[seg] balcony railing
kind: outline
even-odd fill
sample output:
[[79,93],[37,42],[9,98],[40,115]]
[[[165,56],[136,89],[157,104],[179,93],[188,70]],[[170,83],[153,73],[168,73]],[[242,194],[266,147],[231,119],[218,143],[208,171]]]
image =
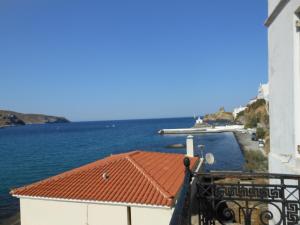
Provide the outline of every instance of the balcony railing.
[[254,224],[260,224],[264,225],[273,224],[294,225],[300,223],[300,176],[294,175],[259,173],[212,172],[214,173],[192,173],[189,169],[189,162],[185,159],[186,172],[186,176],[183,187],[176,205],[170,225],[186,225],[195,224],[203,225],[228,224],[232,223],[249,225]]

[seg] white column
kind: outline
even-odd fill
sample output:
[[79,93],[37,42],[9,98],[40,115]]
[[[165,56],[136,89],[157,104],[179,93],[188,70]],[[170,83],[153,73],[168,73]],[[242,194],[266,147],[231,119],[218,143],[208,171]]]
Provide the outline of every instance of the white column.
[[194,142],[193,137],[194,136],[190,135],[188,137],[187,135],[186,144],[187,156],[192,157],[194,157],[195,156],[194,151]]

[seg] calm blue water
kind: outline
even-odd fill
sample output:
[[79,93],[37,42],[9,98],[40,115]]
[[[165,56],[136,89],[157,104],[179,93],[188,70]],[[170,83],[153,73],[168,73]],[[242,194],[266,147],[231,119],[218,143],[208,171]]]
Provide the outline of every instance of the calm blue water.
[[[163,128],[178,128],[191,127],[195,121],[191,118],[179,118],[177,119],[164,119],[142,120],[118,121],[85,122],[62,124],[31,125],[4,129],[0,129],[0,221],[14,213],[18,210],[18,203],[17,199],[10,197],[8,193],[11,188],[21,186],[59,173],[72,168],[77,167],[104,157],[110,155],[137,149],[151,151],[185,153],[185,149],[169,149],[165,146],[177,143],[185,143],[186,136],[182,135],[176,136],[161,136],[157,134],[157,131]],[[215,155],[216,163],[207,169],[222,170],[222,169],[231,170],[241,170],[244,162],[240,149],[232,133],[225,133],[221,134],[205,134],[194,137],[197,144],[205,144],[205,152],[211,152]]]

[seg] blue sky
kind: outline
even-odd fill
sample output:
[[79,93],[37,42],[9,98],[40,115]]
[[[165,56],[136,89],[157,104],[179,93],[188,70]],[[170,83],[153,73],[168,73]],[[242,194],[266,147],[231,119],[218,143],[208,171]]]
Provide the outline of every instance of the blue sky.
[[117,119],[179,117],[212,112],[223,106],[229,110],[236,106],[243,104],[256,95],[259,82],[267,82],[267,31],[263,24],[267,16],[267,0],[250,0],[246,1],[236,0],[191,0],[187,1],[145,0],[81,0],[3,0],[0,4],[0,108],[24,112],[52,114],[65,116],[74,121]]

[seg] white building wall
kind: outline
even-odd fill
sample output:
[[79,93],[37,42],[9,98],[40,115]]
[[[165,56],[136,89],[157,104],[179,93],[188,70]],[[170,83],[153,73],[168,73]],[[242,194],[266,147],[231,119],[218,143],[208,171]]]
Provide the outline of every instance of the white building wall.
[[[297,148],[299,133],[297,134],[297,127],[296,123],[299,121],[300,111],[297,103],[300,99],[296,94],[295,87],[299,88],[299,84],[295,84],[295,78],[299,76],[299,72],[295,70],[297,62],[295,58],[295,53],[300,51],[296,46],[297,41],[295,39],[296,35],[295,20],[295,12],[300,5],[300,0],[293,0],[288,3],[284,9],[270,26],[268,30],[269,48],[269,74],[270,96],[270,131],[271,151],[269,159],[269,171],[275,173],[295,173],[297,170],[298,159]],[[269,0],[270,8],[274,4],[275,0]]]
[[269,0],[268,6],[268,10],[269,14],[269,16],[278,4],[280,1],[281,0]]
[[[268,28],[269,68],[269,102],[270,124],[270,143],[269,166],[269,172],[273,173],[294,174],[300,174],[300,156],[297,151],[297,147],[300,143],[299,134],[300,110],[299,106],[300,102],[300,82],[299,59],[300,49],[299,47],[300,35],[295,26],[296,18],[295,12],[300,6],[300,0],[290,0],[285,6]],[[280,220],[280,213],[277,207],[281,208],[281,204],[275,205],[270,204],[269,208],[273,214],[273,218],[269,223],[270,225],[277,224]],[[278,0],[269,0],[269,16],[280,1]],[[270,183],[277,183],[273,180],[270,180]]]
[[87,223],[83,225],[128,225],[127,222],[127,207],[125,206],[116,206],[108,205],[92,204],[88,204],[88,216]]
[[81,225],[86,224],[86,205],[81,203],[75,203],[52,201],[20,198],[20,202],[21,220],[21,225]]
[[[294,82],[294,86],[295,106],[295,132],[296,152],[296,156],[297,154],[300,159],[300,107],[300,28],[295,28],[294,37],[294,77],[295,77]],[[298,3],[298,11],[297,15],[294,16],[294,23],[296,23],[296,21],[300,21],[300,3]],[[296,165],[300,170],[300,160],[296,160],[297,165]]]
[[[27,198],[20,198],[21,225],[129,225],[127,206],[123,206],[104,204],[77,202],[52,200]],[[172,215],[173,210],[166,208],[135,207],[134,207],[131,207],[131,225],[169,225]]]
[[132,218],[132,225],[169,225],[172,216],[173,210],[169,209],[151,208],[133,207],[131,208]]

